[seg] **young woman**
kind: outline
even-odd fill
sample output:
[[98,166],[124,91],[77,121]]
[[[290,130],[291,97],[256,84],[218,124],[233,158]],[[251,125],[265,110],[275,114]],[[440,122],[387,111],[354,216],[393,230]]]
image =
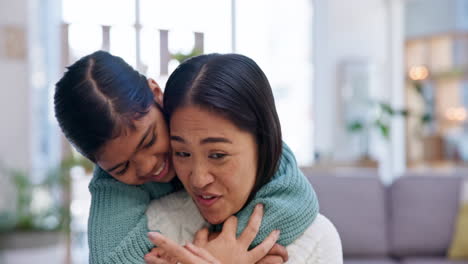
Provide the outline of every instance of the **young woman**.
[[[162,92],[156,82],[139,74],[121,59],[103,51],[99,51],[84,57],[72,65],[57,84],[54,100],[56,116],[62,130],[67,138],[77,150],[97,165],[94,175],[89,187],[92,197],[88,232],[91,263],[142,263],[144,257],[154,246],[146,235],[149,230],[146,211],[149,203],[181,188],[178,180],[174,178],[168,129],[162,110]],[[315,193],[302,175],[294,183],[304,191],[288,194],[288,199],[294,203],[295,208],[290,208],[290,204],[281,202],[283,196],[253,196],[249,198],[248,205],[237,214],[239,221],[239,233],[244,229],[255,204],[262,203],[267,209],[263,218],[264,222],[273,223],[267,228],[261,228],[252,245],[259,245],[263,240],[270,242],[272,235],[268,236],[273,229],[279,229],[286,234],[279,237],[278,243],[286,245],[301,235],[318,214],[318,206]],[[275,164],[267,160],[260,166],[264,171],[276,172]],[[259,194],[262,190],[264,182],[258,182]],[[166,233],[156,225],[153,229]],[[295,217],[298,210],[304,217]],[[287,230],[286,221],[290,224],[292,230]],[[170,219],[176,227],[176,219]],[[280,149],[275,149],[276,155]],[[189,223],[188,227],[195,226]]]
[[[300,197],[308,201],[314,193],[309,191],[310,186],[298,168],[294,156],[288,147],[282,142],[280,125],[270,85],[263,72],[253,60],[238,54],[212,54],[195,57],[181,64],[170,77],[165,88],[164,103],[166,118],[169,122],[174,167],[177,175],[203,217],[213,226],[226,222],[231,215],[241,216],[244,211],[251,211],[254,205],[251,200],[264,201],[265,211],[274,217],[264,219],[259,231],[268,233],[275,229],[280,229],[282,237],[288,239],[281,241],[287,248],[291,263],[325,263],[329,264],[342,263],[341,244],[335,228],[323,215],[311,219],[306,210],[296,198]],[[226,253],[216,247],[217,240],[207,241],[207,230],[198,235],[198,245],[206,249],[205,254],[198,254],[202,249],[194,250],[194,245],[187,247],[188,251],[176,246],[179,250],[171,257],[185,263],[202,263],[200,257],[208,261],[223,263],[241,263],[238,258],[240,254],[236,249]],[[175,244],[157,235],[152,238],[169,252],[173,252]],[[147,263],[158,263],[158,259],[151,259]],[[293,231],[301,229],[299,236]],[[238,233],[244,227],[240,223]],[[191,251],[193,260],[188,259]],[[309,208],[313,208],[315,204],[309,204]]]

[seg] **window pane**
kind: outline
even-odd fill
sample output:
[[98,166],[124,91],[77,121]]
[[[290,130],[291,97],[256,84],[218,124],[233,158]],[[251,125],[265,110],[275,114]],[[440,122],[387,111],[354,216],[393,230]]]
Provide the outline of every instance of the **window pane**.
[[[229,52],[231,48],[231,0],[200,0],[196,1],[190,0],[177,0],[165,1],[141,0],[140,10],[141,12],[141,23],[146,26],[152,26],[158,29],[166,29],[171,32],[175,31],[190,32],[200,32],[204,33],[205,45],[205,53],[214,52]],[[172,43],[171,46],[177,46],[184,45],[183,43]]]
[[135,31],[133,27],[125,26],[115,26],[111,28],[110,35],[110,52],[114,55],[122,57],[125,61],[133,67],[136,68],[136,35]]
[[83,56],[87,55],[97,50],[101,49],[102,43],[102,30],[100,26],[94,25],[77,25],[73,24],[69,26],[69,41],[71,56],[71,62],[72,62]]
[[184,30],[176,29],[169,32],[168,40],[169,42],[169,50],[171,54],[180,53],[187,54],[191,52],[194,46],[195,40],[194,32],[193,32],[189,30]]
[[63,0],[63,18],[66,23],[84,23],[89,24],[112,25],[122,24],[131,25],[135,23],[135,0]]
[[289,1],[273,0],[237,0],[236,39],[237,52],[244,54],[254,59],[264,71],[268,78],[273,90],[285,141],[292,149],[301,165],[310,164],[313,160],[313,148],[312,91],[312,60],[311,55],[312,43],[312,9],[311,2],[307,0],[301,0],[295,1],[293,6]]
[[159,36],[159,31],[151,27],[144,27],[141,32],[141,41],[140,43],[141,49],[142,73],[146,75],[147,77],[152,78],[157,78],[159,74],[160,70],[159,57],[160,46],[159,41],[160,41]]

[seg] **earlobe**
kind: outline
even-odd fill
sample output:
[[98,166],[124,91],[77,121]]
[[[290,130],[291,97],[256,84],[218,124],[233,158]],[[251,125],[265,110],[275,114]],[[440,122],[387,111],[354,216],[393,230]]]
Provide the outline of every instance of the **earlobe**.
[[160,105],[162,106],[163,104],[163,93],[161,89],[155,80],[151,79],[148,79],[148,84],[154,96],[154,100]]

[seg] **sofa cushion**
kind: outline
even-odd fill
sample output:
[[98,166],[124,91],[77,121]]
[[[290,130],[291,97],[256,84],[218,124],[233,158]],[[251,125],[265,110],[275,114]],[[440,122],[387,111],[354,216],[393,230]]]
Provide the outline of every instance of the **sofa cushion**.
[[456,261],[450,260],[443,258],[407,258],[402,261],[403,264],[468,264],[468,261]]
[[459,199],[459,191],[460,177],[448,176],[411,176],[402,176],[394,182],[390,189],[390,245],[392,254],[399,257],[410,256],[444,256],[451,241],[455,219],[458,211]]
[[385,190],[377,176],[369,177],[349,176],[351,177],[325,175],[325,176],[312,173],[307,175],[317,193],[320,205],[320,212],[331,220],[336,227],[340,235],[342,241],[344,257],[350,256],[359,257],[385,256],[389,253],[385,210],[386,206],[385,197]]
[[401,263],[390,259],[386,259],[382,258],[383,259],[345,259],[343,263],[346,264],[396,264]]

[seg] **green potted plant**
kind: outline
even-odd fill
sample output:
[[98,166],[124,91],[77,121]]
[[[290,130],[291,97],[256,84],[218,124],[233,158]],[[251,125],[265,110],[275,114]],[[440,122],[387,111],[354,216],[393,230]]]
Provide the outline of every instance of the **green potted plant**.
[[382,137],[383,139],[388,140],[390,139],[391,126],[391,122],[394,117],[400,116],[407,117],[409,114],[408,110],[404,109],[399,110],[394,108],[389,104],[385,102],[375,101],[371,101],[369,104],[369,113],[373,114],[370,114],[367,119],[355,119],[350,121],[347,125],[347,129],[350,133],[359,135],[361,139],[362,156],[360,159],[361,162],[369,163],[371,160],[369,150],[369,138],[368,134],[371,130],[376,129]]
[[192,57],[197,56],[202,54],[204,53],[200,50],[196,48],[194,48],[188,53],[184,53],[180,52],[172,54],[171,55],[172,58],[176,60],[180,63],[181,63],[186,60]]
[[49,170],[41,182],[34,182],[31,176],[24,171],[0,167],[1,174],[8,176],[13,187],[15,195],[11,202],[15,204],[13,211],[0,212],[0,248],[6,249],[31,248],[39,248],[69,241],[70,224],[71,181],[69,175],[71,168],[77,166],[81,166],[88,170],[92,169],[92,164],[82,157],[71,157],[64,160],[56,167]]

